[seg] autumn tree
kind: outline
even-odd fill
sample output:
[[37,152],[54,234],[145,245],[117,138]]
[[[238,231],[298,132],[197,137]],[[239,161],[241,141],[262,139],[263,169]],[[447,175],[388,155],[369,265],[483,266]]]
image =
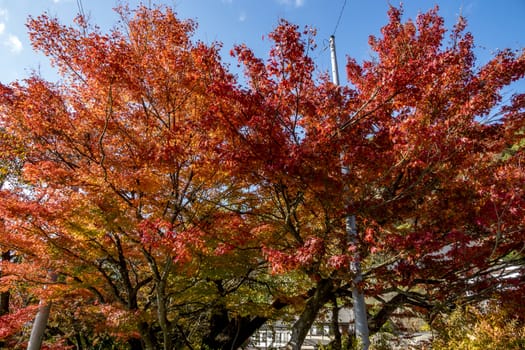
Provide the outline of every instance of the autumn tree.
[[[295,26],[283,21],[269,37],[276,42],[266,63],[244,46],[237,47],[233,52],[246,67],[250,103],[239,117],[238,136],[243,162],[250,162],[243,169],[260,197],[268,199],[268,203],[253,208],[252,214],[267,218],[261,230],[267,235],[262,248],[274,273],[299,271],[310,280],[314,292],[306,299],[293,328],[291,348],[298,350],[318,311],[334,296],[346,297],[354,275],[348,268],[356,250],[364,260],[364,281],[358,287],[377,300],[380,310],[371,316],[369,327],[376,332],[396,308],[407,305],[431,316],[458,303],[492,297],[494,292],[521,293],[523,268],[523,172],[522,153],[523,113],[523,96],[516,96],[513,105],[501,107],[501,89],[525,75],[525,57],[523,52],[503,51],[485,65],[476,66],[472,34],[466,32],[466,21],[460,18],[447,39],[443,20],[436,9],[403,23],[401,9],[390,8],[390,22],[383,28],[381,37],[369,38],[375,59],[361,63],[349,58],[346,66],[350,86],[336,87],[325,77],[316,80],[310,51],[314,42]],[[355,242],[347,240],[343,219],[351,215],[357,217],[359,237]],[[486,122],[495,109],[504,110],[504,117],[494,122]]]
[[19,143],[25,151],[21,168],[22,182],[4,186],[0,208],[3,217],[2,248],[15,251],[22,257],[21,263],[2,264],[3,285],[29,285],[28,299],[53,301],[53,308],[65,311],[52,317],[56,320],[68,321],[55,330],[67,341],[80,346],[100,335],[109,334],[127,341],[132,348],[167,349],[198,344],[224,326],[214,318],[235,302],[239,313],[255,312],[259,307],[255,302],[242,309],[246,280],[254,285],[250,290],[252,296],[264,295],[270,282],[258,281],[259,254],[240,254],[244,251],[251,252],[250,234],[236,214],[219,208],[222,202],[234,203],[237,196],[236,182],[228,173],[222,159],[223,125],[217,115],[218,94],[233,92],[234,79],[220,63],[219,44],[208,45],[190,40],[196,24],[178,19],[169,8],[141,8],[132,11],[124,7],[118,9],[123,22],[107,35],[77,17],[77,26],[69,27],[46,15],[30,19],[28,25],[33,46],[50,57],[63,79],[54,84],[36,76],[1,87],[1,125],[11,140],[3,144],[6,155],[11,155]]
[[[443,49],[444,35],[443,20],[437,16],[437,9],[419,16],[416,22],[401,23],[401,10],[390,9],[390,23],[382,29],[383,38],[371,38],[371,46],[377,53],[379,63],[366,62],[361,66],[350,59],[347,68],[350,80],[367,102],[374,95],[374,104],[378,103],[371,122],[367,143],[372,157],[380,157],[387,162],[376,162],[374,171],[368,174],[370,189],[364,192],[362,206],[368,220],[374,223],[370,245],[380,250],[381,262],[388,256],[400,256],[395,262],[370,270],[369,278],[393,279],[389,288],[409,298],[413,297],[434,307],[450,305],[459,299],[478,298],[488,291],[499,287],[515,285],[517,275],[510,276],[509,266],[522,271],[521,244],[517,235],[523,234],[522,208],[523,204],[521,155],[519,151],[505,159],[502,155],[513,141],[507,137],[509,128],[516,132],[517,123],[507,116],[493,123],[485,122],[494,110],[501,107],[501,89],[524,75],[525,59],[523,52],[503,51],[485,65],[477,67],[473,51],[473,38],[465,29],[465,21],[460,18],[450,35],[448,46]],[[515,103],[502,109],[519,113],[519,108]],[[360,161],[354,158],[351,166]]]

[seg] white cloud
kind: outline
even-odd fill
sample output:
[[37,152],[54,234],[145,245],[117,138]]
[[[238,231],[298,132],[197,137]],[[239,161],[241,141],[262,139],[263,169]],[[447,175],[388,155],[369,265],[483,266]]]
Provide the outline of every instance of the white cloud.
[[291,6],[300,7],[304,6],[305,2],[305,0],[278,0],[278,4],[279,3],[283,5]]
[[461,13],[462,15],[467,17],[468,18],[472,15],[475,7],[475,5],[474,3],[470,3],[463,7],[462,5]]
[[3,45],[8,48],[11,53],[17,54],[21,52],[23,48],[22,42],[20,40],[17,36],[6,32],[6,23],[8,20],[9,15],[8,10],[4,8],[0,8],[0,35],[3,36],[7,33],[7,39],[3,40]]
[[0,18],[4,20],[8,20],[8,10],[6,9],[0,8]]
[[12,53],[17,54],[21,52],[23,48],[22,44],[20,40],[17,36],[9,34],[7,41],[4,41],[4,45],[7,46]]
[[242,22],[246,21],[247,17],[247,14],[245,12],[241,12],[238,19],[239,19],[240,22]]

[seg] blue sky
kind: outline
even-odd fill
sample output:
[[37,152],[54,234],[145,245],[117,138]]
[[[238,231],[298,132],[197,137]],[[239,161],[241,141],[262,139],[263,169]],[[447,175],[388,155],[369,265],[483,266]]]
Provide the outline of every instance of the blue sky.
[[[276,24],[279,18],[284,18],[301,26],[308,25],[317,29],[318,50],[313,55],[320,71],[330,71],[330,57],[327,49],[329,36],[334,33],[337,20],[343,8],[341,19],[335,33],[341,73],[346,55],[355,57],[358,61],[369,58],[371,54],[367,43],[369,34],[378,34],[380,29],[387,21],[387,11],[389,4],[399,6],[400,0],[281,0],[143,0],[144,3],[162,3],[172,6],[181,18],[192,18],[198,22],[197,38],[206,42],[221,41],[224,45],[225,61],[231,62],[228,53],[234,44],[245,43],[256,51],[258,55],[264,57],[271,42],[263,38]],[[444,16],[447,27],[451,27],[461,12],[467,19],[469,24],[468,28],[475,37],[478,64],[486,62],[497,50],[505,48],[519,49],[525,47],[525,0],[441,0],[404,0],[405,18],[414,18],[420,12],[425,12],[436,4],[440,7],[440,15]],[[33,69],[50,79],[55,79],[45,57],[32,51],[27,35],[25,24],[27,17],[45,12],[58,17],[65,23],[70,23],[78,10],[78,0],[0,0],[0,82],[6,83],[27,77]],[[110,28],[116,22],[116,16],[112,10],[118,0],[82,0],[82,5],[90,20],[104,29]],[[513,85],[512,92],[525,92],[525,82]],[[129,0],[132,8],[141,2],[137,0]],[[341,74],[341,82],[346,83],[345,76]]]

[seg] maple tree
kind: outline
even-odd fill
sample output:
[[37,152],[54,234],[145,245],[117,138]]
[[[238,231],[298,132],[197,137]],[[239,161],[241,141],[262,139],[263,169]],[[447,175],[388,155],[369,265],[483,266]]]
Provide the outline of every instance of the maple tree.
[[[523,142],[525,97],[517,94],[509,104],[502,104],[500,90],[525,74],[525,53],[502,51],[483,66],[476,66],[472,39],[461,18],[446,39],[446,30],[437,8],[403,23],[401,9],[390,8],[390,20],[379,36],[370,38],[374,59],[360,63],[349,57],[346,68],[350,85],[336,87],[325,74],[318,75],[310,53],[315,49],[314,32],[282,20],[268,37],[275,43],[266,62],[242,44],[231,51],[245,68],[246,85],[241,85],[221,61],[219,44],[206,45],[191,38],[196,23],[178,19],[170,8],[120,7],[121,23],[107,35],[78,16],[76,26],[65,26],[46,14],[29,20],[32,45],[50,57],[63,79],[54,84],[38,76],[0,86],[1,226],[0,248],[11,255],[2,257],[2,292],[11,295],[10,307],[2,306],[0,336],[11,345],[27,335],[23,325],[34,317],[37,300],[49,301],[61,314],[50,312],[53,334],[46,337],[56,347],[106,342],[135,349],[211,348],[221,349],[239,348],[265,321],[279,319],[293,320],[291,348],[299,349],[314,320],[328,304],[336,309],[352,304],[351,289],[356,287],[378,302],[368,324],[375,333],[398,307],[410,307],[432,318],[454,305],[504,295],[509,303],[523,295],[523,257],[524,199]],[[353,286],[352,260],[359,255],[363,269],[363,282]],[[348,237],[344,219],[353,214],[357,220],[357,238]],[[483,121],[498,107],[502,112],[495,122]]]
[[[461,18],[451,33],[449,49],[442,49],[443,23],[434,10],[418,17],[418,22],[401,24],[401,11],[391,9],[391,23],[383,29],[383,39],[371,39],[371,46],[377,51],[380,63],[376,65],[366,63],[361,67],[351,60],[347,68],[353,84],[370,95],[378,91],[375,101],[385,101],[375,113],[373,147],[378,147],[383,160],[393,157],[369,175],[373,182],[372,190],[380,193],[369,193],[365,208],[369,219],[379,225],[377,237],[373,240],[382,255],[390,251],[390,255],[399,256],[396,261],[369,273],[370,278],[382,276],[383,284],[380,288],[393,288],[406,298],[416,298],[417,302],[434,308],[449,305],[460,299],[478,298],[497,289],[503,290],[502,285],[522,287],[519,280],[523,270],[520,237],[523,233],[522,153],[518,151],[508,158],[501,156],[514,141],[506,137],[509,131],[515,138],[523,125],[509,123],[510,114],[495,123],[484,123],[482,119],[500,102],[500,89],[524,75],[524,52],[503,51],[484,66],[476,67],[473,52],[473,40],[470,34],[464,32],[465,24]],[[519,114],[520,107],[515,104],[507,108]],[[425,293],[414,292],[418,288],[424,288]],[[391,285],[385,280],[394,277]],[[392,82],[385,86],[382,81]]]
[[[476,67],[473,51],[473,38],[465,29],[465,21],[461,17],[446,42],[443,19],[438,16],[437,8],[419,16],[416,21],[401,22],[401,10],[391,7],[389,24],[382,29],[382,37],[369,39],[376,58],[361,64],[349,58],[347,68],[350,86],[334,87],[325,76],[318,81],[313,77],[314,65],[309,55],[311,40],[302,38],[296,27],[284,21],[270,36],[276,43],[266,64],[245,47],[237,47],[235,52],[246,67],[252,99],[259,100],[264,111],[244,113],[247,117],[239,136],[249,152],[245,158],[251,161],[248,171],[260,195],[271,200],[271,206],[253,209],[271,220],[264,225],[269,235],[263,247],[274,272],[299,270],[311,278],[315,292],[308,300],[292,331],[292,348],[299,348],[318,311],[334,295],[346,296],[353,273],[347,267],[356,249],[364,263],[364,281],[360,287],[371,297],[377,297],[380,307],[370,320],[370,328],[376,332],[395,309],[405,304],[426,312],[430,317],[456,303],[490,297],[495,292],[522,293],[523,254],[523,188],[522,147],[513,147],[513,152],[507,152],[508,147],[522,142],[523,124],[522,95],[516,95],[514,104],[503,108],[504,117],[492,124],[483,121],[501,101],[500,89],[525,75],[524,52],[503,51],[485,65]],[[358,220],[359,238],[357,242],[347,241],[343,219],[354,214]]]
[[[50,83],[37,76],[2,87],[2,126],[13,140],[2,145],[8,155],[19,143],[23,150],[22,183],[4,187],[1,208],[4,224],[2,245],[18,253],[23,259],[16,263],[2,262],[3,284],[15,287],[30,281],[30,297],[52,301],[55,308],[67,310],[61,317],[68,317],[74,329],[61,327],[60,333],[71,333],[78,337],[108,333],[128,341],[131,347],[171,349],[175,344],[193,341],[190,337],[203,336],[217,326],[194,320],[205,317],[217,297],[234,299],[240,292],[235,281],[258,266],[252,257],[228,252],[231,244],[246,245],[242,229],[235,226],[235,216],[214,210],[219,202],[235,196],[235,184],[221,167],[222,126],[214,115],[217,91],[232,89],[232,76],[223,69],[218,56],[219,45],[208,46],[189,40],[195,25],[190,21],[179,21],[170,9],[141,9],[133,11],[121,7],[122,27],[106,35],[91,27],[79,17],[77,27],[66,27],[47,15],[29,20],[29,26],[33,45],[50,57],[63,76],[60,83]],[[237,286],[233,290],[217,291],[223,281]],[[222,274],[218,266],[227,263],[228,268]],[[49,279],[49,273],[58,275],[56,283]],[[212,227],[223,221],[217,233]],[[210,260],[217,264],[209,269]]]

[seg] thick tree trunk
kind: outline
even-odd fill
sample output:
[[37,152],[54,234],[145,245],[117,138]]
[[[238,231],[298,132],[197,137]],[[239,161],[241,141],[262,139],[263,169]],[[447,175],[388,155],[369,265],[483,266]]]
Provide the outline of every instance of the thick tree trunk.
[[0,316],[4,315],[9,313],[10,291],[3,291],[5,292],[0,292]]
[[148,324],[144,322],[140,322],[142,323],[139,323],[139,332],[141,335],[141,339],[142,345],[144,350],[157,350],[156,342],[155,338],[151,332],[151,330]]
[[300,350],[306,336],[317,316],[319,311],[333,296],[333,282],[329,279],[323,279],[318,284],[313,296],[308,300],[304,309],[299,318],[295,323],[292,329],[292,334],[287,349],[296,350]]
[[[218,350],[225,350],[238,349],[261,327],[268,321],[268,317],[262,317],[258,316],[252,317],[239,317],[234,319],[228,318],[227,309],[217,311],[210,321],[210,330],[201,343],[211,349]],[[269,307],[275,310],[280,310],[290,304],[287,300],[276,299]],[[314,298],[319,291],[322,280],[316,287],[311,289],[303,296],[305,300]],[[331,293],[325,296],[324,304],[329,300]],[[331,281],[328,285],[332,287]]]
[[379,311],[370,319],[369,326],[370,332],[374,333],[378,332],[392,314],[399,306],[403,305],[407,298],[402,294],[398,294],[385,303]]
[[160,282],[159,280],[156,290],[157,298],[157,315],[160,327],[161,327],[163,338],[163,350],[172,350],[172,336],[171,325],[168,319],[166,305],[166,295],[165,291],[166,287],[166,282],[163,278]]
[[[5,292],[0,292],[0,316],[7,314],[9,311],[10,292],[8,291],[3,291]],[[1,260],[4,261],[9,261],[11,258],[11,251],[8,250],[1,253]]]
[[131,338],[133,339],[129,339],[127,343],[130,350],[143,350],[144,348],[141,339]]
[[[8,291],[0,292],[0,316],[5,315],[9,313],[10,293],[9,289]],[[11,251],[8,250],[1,253],[1,260],[4,261],[10,261],[11,257]],[[5,345],[3,340],[0,340],[0,350]],[[0,277],[1,275],[1,270],[0,272]]]
[[339,307],[337,304],[337,298],[334,296],[332,299],[333,304],[332,313],[332,320],[331,325],[334,338],[331,343],[331,349],[334,350],[341,350],[342,348],[342,338],[341,333],[339,327]]
[[[227,310],[220,310],[210,321],[210,332],[203,340],[204,345],[211,349],[224,350],[238,349],[262,326],[268,321],[268,317],[241,317],[233,319],[229,319],[227,315]],[[276,300],[269,307],[275,310],[280,310],[289,304],[280,300]]]

